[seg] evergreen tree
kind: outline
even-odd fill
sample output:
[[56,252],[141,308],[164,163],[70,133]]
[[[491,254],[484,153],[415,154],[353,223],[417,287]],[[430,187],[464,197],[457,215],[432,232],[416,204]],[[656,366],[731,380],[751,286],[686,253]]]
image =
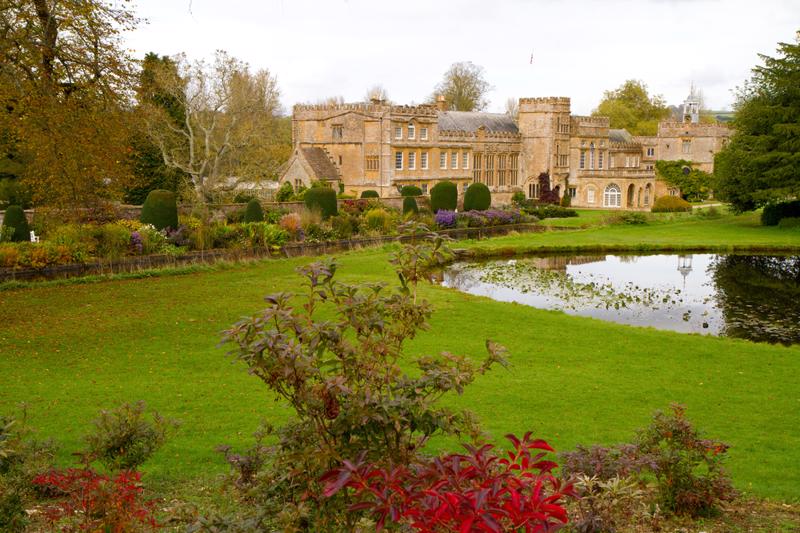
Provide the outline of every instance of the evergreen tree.
[[734,209],[741,212],[754,209],[768,203],[797,196],[800,192],[800,42],[792,44],[779,43],[778,57],[760,56],[765,64],[753,68],[753,76],[739,91],[733,124],[735,132],[727,146],[716,156],[715,167],[718,195],[731,203]]

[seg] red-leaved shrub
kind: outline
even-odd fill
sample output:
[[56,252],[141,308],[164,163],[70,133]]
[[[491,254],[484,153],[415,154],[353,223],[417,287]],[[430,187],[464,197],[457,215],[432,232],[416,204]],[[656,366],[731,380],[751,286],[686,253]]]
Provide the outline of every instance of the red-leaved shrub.
[[507,436],[514,446],[507,456],[496,453],[492,444],[480,447],[466,446],[468,454],[452,454],[406,467],[382,468],[360,460],[355,463],[344,461],[343,466],[326,473],[321,480],[325,485],[325,495],[330,496],[347,487],[361,500],[351,506],[350,510],[370,510],[377,521],[377,529],[381,530],[388,521],[405,524],[422,533],[443,533],[447,532],[474,533],[517,531],[528,533],[540,533],[556,531],[569,521],[562,501],[567,497],[575,497],[572,484],[563,482],[551,473],[558,465],[544,457],[553,450],[545,441],[532,439],[529,432],[521,440],[511,434]]

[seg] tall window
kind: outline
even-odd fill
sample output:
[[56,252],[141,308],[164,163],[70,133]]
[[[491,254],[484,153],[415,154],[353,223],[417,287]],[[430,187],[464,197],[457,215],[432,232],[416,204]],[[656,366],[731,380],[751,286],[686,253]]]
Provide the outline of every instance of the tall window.
[[457,169],[458,167],[458,152],[452,152],[450,158],[451,164],[451,168],[453,169]]
[[598,153],[598,167],[599,169],[603,169],[604,161],[604,153],[601,149]]
[[422,152],[420,155],[420,168],[424,170],[428,170],[428,152]]
[[647,150],[647,156],[652,157],[655,155],[655,148],[653,147],[648,147]]
[[428,194],[428,183],[426,182],[427,183],[422,183],[420,184],[420,188],[422,192],[422,194]]
[[416,167],[416,152],[409,152],[408,155],[408,169],[413,171]]
[[395,152],[395,169],[398,170],[402,170],[403,168],[403,153],[404,152],[399,151]]
[[621,191],[619,187],[615,184],[610,184],[605,188],[604,195],[603,203],[604,207],[621,207]]
[[482,180],[481,172],[482,168],[482,153],[474,152],[473,155],[473,182],[481,182]]
[[682,143],[682,153],[685,154],[690,154],[691,152],[691,141],[689,140],[683,140]]
[[341,140],[343,137],[343,126],[341,125],[333,125],[332,128],[332,136],[333,140]]
[[538,199],[540,195],[540,187],[539,183],[530,182],[528,186],[528,198],[534,199]]
[[577,188],[575,187],[569,187],[567,192],[569,197],[574,200],[577,196]]
[[488,154],[485,156],[486,162],[486,177],[485,184],[490,187],[494,185],[494,154]]
[[501,187],[505,186],[506,170],[506,154],[501,154],[497,156],[498,170],[497,174],[498,179],[497,184]]
[[592,171],[595,167],[595,147],[594,143],[590,143],[590,152],[589,167]]
[[415,126],[412,124],[408,124],[407,128],[408,134],[408,139],[415,139]]
[[587,203],[592,204],[596,203],[595,202],[595,188],[591,187],[587,189]]
[[421,127],[420,130],[420,140],[427,140],[428,138],[428,128],[426,127]]
[[464,169],[468,169],[469,167],[469,156],[468,152],[462,152],[462,168]]
[[518,166],[519,154],[512,154],[510,157],[510,185],[515,187],[518,183]]
[[366,171],[375,171],[379,169],[379,156],[366,156]]
[[585,169],[586,152],[585,150],[581,150],[580,152],[579,167],[581,169]]
[[441,150],[440,155],[440,169],[446,169],[447,167],[447,153]]
[[402,139],[402,127],[398,126],[397,125],[394,129],[394,138],[400,140],[398,139]]

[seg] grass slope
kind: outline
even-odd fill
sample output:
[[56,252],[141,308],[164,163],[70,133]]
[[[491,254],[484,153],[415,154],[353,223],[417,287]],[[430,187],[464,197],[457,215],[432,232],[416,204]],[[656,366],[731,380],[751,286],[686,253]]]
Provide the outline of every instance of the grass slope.
[[[471,296],[428,285],[421,292],[434,304],[433,328],[408,346],[413,354],[447,351],[482,356],[487,337],[507,345],[513,366],[481,377],[462,397],[448,398],[449,403],[475,410],[498,443],[504,433],[531,430],[563,451],[579,443],[611,443],[631,439],[634,429],[646,424],[652,412],[677,401],[687,405],[689,416],[710,435],[732,443],[730,470],[737,486],[758,495],[790,500],[800,499],[800,390],[800,349],[630,327]],[[227,469],[213,449],[219,443],[246,444],[261,419],[279,423],[288,413],[257,381],[227,359],[218,344],[219,332],[238,319],[261,308],[263,294],[298,288],[294,267],[311,259],[303,258],[259,263],[185,275],[84,284],[54,285],[0,292],[0,412],[10,412],[18,402],[28,402],[32,425],[63,444],[62,461],[68,461],[98,410],[141,398],[164,414],[184,421],[179,434],[146,466],[149,475],[166,482],[211,476]],[[710,245],[718,247],[800,247],[800,233],[758,226],[755,217],[727,217],[709,221],[686,218],[645,226],[624,226],[517,236],[457,244],[485,251],[579,246],[648,248]],[[351,281],[394,281],[386,247],[341,255],[340,277]],[[434,448],[455,447],[455,442],[435,442]]]

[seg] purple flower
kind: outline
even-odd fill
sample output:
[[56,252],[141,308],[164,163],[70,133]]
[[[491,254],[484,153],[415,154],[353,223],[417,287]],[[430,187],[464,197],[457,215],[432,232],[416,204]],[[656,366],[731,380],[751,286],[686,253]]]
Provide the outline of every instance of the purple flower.
[[438,210],[435,216],[435,220],[436,224],[440,227],[446,228],[450,228],[455,227],[456,223],[456,214],[454,211],[442,210]]
[[130,245],[136,252],[140,254],[143,252],[143,242],[140,233],[137,231],[132,231],[130,238]]

